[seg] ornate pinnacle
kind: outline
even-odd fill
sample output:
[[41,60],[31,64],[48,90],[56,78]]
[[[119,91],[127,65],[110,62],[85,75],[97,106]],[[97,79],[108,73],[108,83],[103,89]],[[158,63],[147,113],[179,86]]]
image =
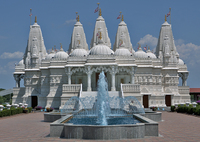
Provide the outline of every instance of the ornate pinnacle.
[[37,23],[37,16],[35,16],[35,23]]
[[99,16],[102,16],[101,9],[101,7],[99,11]]
[[139,49],[141,47],[140,43],[138,43]]
[[124,18],[122,13],[122,17],[121,21],[124,21]]
[[60,43],[61,48],[60,46],[61,50],[62,48],[62,44]]
[[165,14],[165,21],[167,21],[167,18]]
[[79,20],[79,16],[78,14],[77,21],[77,22],[81,21]]

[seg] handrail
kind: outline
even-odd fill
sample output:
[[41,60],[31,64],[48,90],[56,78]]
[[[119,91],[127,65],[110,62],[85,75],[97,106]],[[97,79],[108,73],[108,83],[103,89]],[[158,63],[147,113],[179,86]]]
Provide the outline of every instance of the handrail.
[[123,99],[124,97],[123,90],[122,83],[120,84],[121,86],[121,95]]

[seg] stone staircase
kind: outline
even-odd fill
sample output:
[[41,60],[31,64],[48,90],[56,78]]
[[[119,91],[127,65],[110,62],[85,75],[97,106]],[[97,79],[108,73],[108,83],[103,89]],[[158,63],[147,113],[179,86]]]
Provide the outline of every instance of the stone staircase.
[[[97,96],[98,91],[97,93],[97,91],[92,91],[90,92],[86,91],[82,91],[81,97],[84,97],[89,96],[87,97],[92,96],[93,97]],[[121,95],[120,94],[120,92],[118,91],[108,91],[110,97],[117,96]]]

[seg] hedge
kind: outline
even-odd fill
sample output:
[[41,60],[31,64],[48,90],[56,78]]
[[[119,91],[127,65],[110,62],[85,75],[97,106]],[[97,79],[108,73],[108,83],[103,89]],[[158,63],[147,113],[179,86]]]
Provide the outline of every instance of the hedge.
[[[0,117],[8,116],[17,114],[22,113],[23,113],[23,108],[17,108],[11,107],[11,109],[9,110],[5,108],[4,110],[0,111]],[[29,113],[32,111],[32,107],[28,107]]]
[[[200,115],[200,105],[197,105],[195,109],[192,105],[190,105],[187,107],[186,105],[180,106],[182,105],[178,105],[178,108],[176,110],[178,113],[186,113],[191,114]],[[174,106],[171,106],[171,111],[175,110],[175,108]]]

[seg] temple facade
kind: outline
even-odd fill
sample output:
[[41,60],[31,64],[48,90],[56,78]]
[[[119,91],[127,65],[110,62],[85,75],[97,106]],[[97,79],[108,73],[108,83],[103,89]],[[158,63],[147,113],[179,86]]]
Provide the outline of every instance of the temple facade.
[[[12,103],[26,103],[32,107],[37,106],[58,108],[62,108],[67,101],[73,96],[84,97],[97,95],[97,83],[100,72],[104,71],[108,82],[109,96],[119,96],[121,97],[132,96],[137,98],[142,105],[146,108],[154,106],[163,107],[174,105],[176,103],[181,103],[190,102],[189,89],[186,82],[188,75],[187,66],[179,57],[174,41],[171,25],[166,20],[161,26],[158,42],[155,53],[152,53],[149,48],[147,51],[143,51],[140,45],[138,47],[138,51],[134,51],[132,45],[128,30],[127,25],[124,21],[123,15],[118,27],[113,47],[111,50],[111,44],[105,21],[101,14],[101,9],[95,25],[89,50],[83,27],[78,16],[77,21],[74,27],[68,51],[64,51],[61,44],[60,50],[56,52],[52,49],[51,53],[47,53],[40,26],[37,23],[37,19],[35,19],[35,23],[30,26],[30,31],[27,46],[23,58],[15,67],[15,71],[13,74],[16,82],[16,86],[13,90],[13,94]],[[24,87],[20,87],[20,79],[24,80]],[[180,77],[182,81],[182,86],[178,86]]]

